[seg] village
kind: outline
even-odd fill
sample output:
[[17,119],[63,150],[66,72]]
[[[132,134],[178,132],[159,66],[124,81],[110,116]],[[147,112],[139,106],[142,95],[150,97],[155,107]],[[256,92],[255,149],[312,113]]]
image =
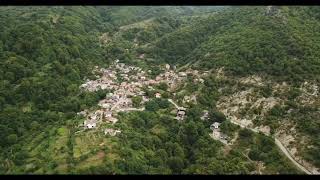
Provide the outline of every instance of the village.
[[[112,92],[106,94],[105,98],[101,100],[98,104],[100,108],[92,112],[85,110],[78,113],[78,115],[81,115],[86,118],[82,125],[84,129],[95,129],[102,123],[106,123],[115,124],[118,120],[117,116],[118,112],[139,111],[144,111],[144,103],[148,102],[151,97],[146,96],[146,92],[142,90],[145,87],[150,90],[154,90],[153,86],[162,83],[166,83],[168,86],[170,91],[174,91],[175,87],[186,79],[189,74],[194,75],[194,83],[204,83],[204,81],[201,77],[207,74],[207,71],[201,74],[196,70],[191,70],[189,69],[184,72],[175,72],[175,67],[171,67],[168,63],[164,66],[164,72],[155,77],[155,79],[150,79],[149,77],[150,69],[147,73],[138,67],[127,65],[123,63],[119,63],[119,60],[115,60],[113,64],[107,69],[96,66],[92,73],[98,74],[96,80],[88,80],[80,86],[81,89],[92,92],[102,89],[103,90],[107,89]],[[185,119],[187,109],[176,104],[171,98],[167,100],[174,105],[176,109],[176,115],[175,119],[181,122]],[[226,143],[226,137],[219,132],[219,122],[211,125],[212,132],[211,137],[224,143]],[[122,131],[119,129],[107,128],[103,131],[105,135],[115,136]],[[137,96],[142,97],[141,108],[133,107],[133,103],[131,98]],[[182,101],[185,102],[196,101],[195,96],[185,96]],[[208,120],[208,112],[204,111],[201,119]],[[156,92],[153,98],[161,98],[161,93]]]

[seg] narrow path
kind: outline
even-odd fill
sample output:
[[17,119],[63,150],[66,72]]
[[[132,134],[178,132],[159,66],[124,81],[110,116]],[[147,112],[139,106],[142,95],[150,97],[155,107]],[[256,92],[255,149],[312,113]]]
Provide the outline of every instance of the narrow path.
[[141,108],[127,108],[121,109],[118,111],[143,111],[146,109],[143,107]]
[[172,99],[168,99],[168,101],[174,105],[177,109],[181,109],[180,108]]
[[122,104],[123,99],[121,99],[115,104],[114,104],[113,108],[112,106],[110,110],[112,111],[115,107],[116,108],[121,102]]
[[[281,142],[280,140],[275,137],[272,136],[275,140],[275,143],[283,153],[284,154],[293,162],[295,166],[299,168],[299,169],[307,174],[313,174],[308,170],[295,160],[289,152],[284,146]],[[229,121],[232,123],[238,125],[243,128],[244,128],[248,129],[257,133],[262,133],[267,136],[271,136],[270,135],[264,133],[256,129],[251,128],[247,127],[239,122],[232,120]]]
[[275,142],[276,144],[287,157],[301,170],[308,174],[313,174],[309,171],[295,160],[293,158],[290,153],[277,138],[275,138]]

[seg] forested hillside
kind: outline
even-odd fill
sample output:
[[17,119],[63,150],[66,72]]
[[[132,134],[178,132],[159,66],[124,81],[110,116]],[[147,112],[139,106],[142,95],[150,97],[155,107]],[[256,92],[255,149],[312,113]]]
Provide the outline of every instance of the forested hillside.
[[186,27],[177,30],[161,38],[151,46],[150,55],[169,63],[179,63],[196,62],[197,67],[208,69],[222,67],[231,72],[237,75],[245,75],[258,73],[262,73],[277,76],[277,79],[283,80],[300,81],[304,79],[319,79],[320,68],[318,59],[319,55],[319,27],[319,8],[301,7],[275,7],[269,10],[267,7],[232,7],[232,11],[227,11],[205,18]]
[[[82,6],[22,7],[9,7],[0,7],[0,113],[0,174],[51,174],[55,173],[70,174],[247,174],[302,174],[280,151],[271,137],[280,137],[286,129],[294,129],[294,132],[285,132],[294,137],[295,141],[288,145],[296,151],[296,156],[307,162],[310,169],[319,167],[320,133],[318,89],[320,77],[320,7],[205,7],[180,6],[168,7],[135,6],[89,7]],[[102,80],[103,74],[92,73],[100,67],[107,68],[117,60],[126,64],[137,66],[147,73],[147,77],[155,80],[158,75],[165,72],[164,64],[168,63],[174,71],[187,72],[191,68],[203,73],[202,83],[193,75],[182,75],[186,80],[181,83],[177,83],[173,89],[164,83],[150,87],[142,87],[148,100],[142,112],[122,112],[116,117],[120,120],[114,127],[123,129],[119,136],[112,137],[103,135],[102,129],[82,129],[84,118],[78,114],[84,110],[97,111],[99,101],[107,97],[114,90],[85,91],[79,87],[88,80]],[[231,123],[233,117],[250,121],[255,126],[270,126],[270,137],[241,128]],[[210,125],[215,122],[221,123],[221,131],[233,142],[227,145],[210,137]],[[168,101],[169,97],[186,108],[187,119],[180,123],[174,118],[175,110]],[[135,107],[140,107],[143,99],[139,96],[130,97]],[[209,120],[204,122],[201,118],[204,110],[209,112]],[[124,77],[118,77],[117,83],[123,84],[128,74]],[[196,97],[194,102],[186,102],[186,97]],[[154,98],[157,93],[161,93],[161,97]],[[137,75],[138,80],[143,75]]]
[[112,27],[99,21],[99,15],[94,8],[69,7],[52,7],[48,8],[40,7],[22,7],[18,8],[12,7],[1,7],[0,20],[3,25],[0,31],[1,57],[1,68],[0,72],[1,84],[1,146],[4,147],[17,142],[23,134],[28,134],[31,129],[40,127],[53,121],[63,122],[67,117],[71,117],[73,113],[77,112],[81,104],[85,104],[83,100],[75,97],[79,92],[78,85],[84,77],[88,75],[89,70],[92,65],[103,61],[103,50],[97,45],[97,34],[100,30]]

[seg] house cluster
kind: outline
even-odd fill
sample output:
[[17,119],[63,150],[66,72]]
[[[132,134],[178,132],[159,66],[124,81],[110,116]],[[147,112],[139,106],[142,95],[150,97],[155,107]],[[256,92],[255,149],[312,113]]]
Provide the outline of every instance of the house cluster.
[[[190,70],[186,72],[181,72],[177,73],[174,71],[175,67],[171,68],[169,64],[165,65],[165,72],[160,74],[154,79],[149,79],[147,73],[138,67],[127,65],[116,60],[109,68],[100,68],[97,66],[94,68],[93,73],[98,74],[96,80],[88,80],[79,87],[90,92],[107,89],[111,92],[107,93],[104,99],[99,102],[100,109],[90,113],[85,111],[79,113],[86,117],[83,126],[87,129],[96,128],[99,123],[104,122],[114,124],[118,121],[117,117],[117,113],[121,111],[140,110],[132,107],[132,102],[131,97],[138,96],[142,96],[142,104],[149,100],[142,88],[143,87],[148,87],[149,89],[153,89],[153,85],[161,83],[167,83],[171,87],[176,85],[187,77],[188,74],[199,75],[198,71]],[[176,119],[183,120],[186,113],[186,108],[178,108]],[[120,130],[114,130],[106,129],[105,134],[115,135],[121,132]],[[188,101],[194,101],[196,96],[192,97],[185,99]],[[157,98],[161,98],[161,94],[156,92],[155,97]]]
[[[100,89],[107,89],[113,92],[106,94],[105,98],[101,100],[98,104],[101,108],[93,113],[81,113],[87,118],[84,122],[84,127],[90,129],[95,128],[99,122],[105,121],[113,124],[117,122],[117,118],[115,116],[117,112],[130,109],[135,110],[132,107],[132,103],[131,96],[143,96],[143,102],[149,101],[145,94],[146,93],[140,89],[144,86],[142,85],[151,84],[148,82],[146,83],[147,79],[144,71],[141,70],[141,68],[126,65],[122,63],[118,63],[118,60],[107,69],[101,68],[102,69],[95,68],[94,71],[102,75],[95,80],[89,80],[81,86],[84,90],[91,91],[96,91]],[[118,80],[121,79],[121,81]]]
[[156,83],[167,83],[167,84],[171,90],[172,89],[175,88],[177,84],[186,79],[187,75],[187,73],[183,72],[176,73],[175,70],[175,66],[172,67],[168,64],[166,64],[165,67],[165,72],[160,74],[157,76],[156,76],[155,80],[151,80],[154,81]]

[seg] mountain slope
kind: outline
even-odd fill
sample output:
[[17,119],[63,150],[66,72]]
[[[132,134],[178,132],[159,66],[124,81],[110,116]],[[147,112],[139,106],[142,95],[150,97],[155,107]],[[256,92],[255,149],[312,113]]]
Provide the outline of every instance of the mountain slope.
[[[244,174],[252,173],[282,174],[302,174],[278,149],[273,138],[241,129],[229,122],[230,118],[241,121],[251,122],[253,127],[269,127],[270,134],[284,141],[286,147],[295,150],[295,156],[307,161],[313,167],[319,167],[319,95],[318,91],[320,67],[319,58],[319,44],[320,40],[319,27],[319,7],[191,7],[187,6],[165,7],[71,7],[0,7],[0,22],[3,26],[0,31],[0,173],[15,174],[31,173],[38,174],[74,173],[123,174]],[[138,66],[152,78],[164,71],[161,67],[168,63],[183,69],[194,68],[208,75],[202,78],[203,83],[196,82],[193,76],[188,75],[183,83],[177,84],[174,92],[168,92],[165,84],[155,85],[153,91],[146,90],[146,94],[151,100],[146,106],[147,111],[124,113],[119,113],[119,122],[114,126],[123,130],[120,136],[108,137],[100,130],[85,130],[79,126],[85,119],[76,114],[83,110],[93,111],[97,109],[98,101],[105,98],[111,90],[100,90],[96,92],[85,92],[78,87],[87,79],[99,79],[102,74],[91,73],[95,66],[107,67],[117,59],[124,63]],[[234,139],[233,143],[227,146],[210,137],[211,131],[209,127],[214,121],[221,121],[221,131]],[[166,98],[174,98],[178,103],[188,108],[186,122],[177,122],[174,118],[175,110],[167,104]],[[211,119],[207,121],[200,120],[202,110],[208,110]],[[184,103],[186,96],[196,96],[196,103]],[[155,92],[161,92],[163,97],[159,99],[153,97]],[[102,128],[109,128],[111,124],[104,124]],[[292,136],[295,141],[285,140]]]
[[[319,24],[315,14],[309,14],[309,7],[283,7],[275,8],[273,14],[269,14],[267,7],[237,8],[235,7],[201,21],[182,28],[161,38],[157,41],[151,47],[150,53],[161,60],[171,63],[184,63],[192,61],[199,61],[197,65],[201,68],[209,68],[225,67],[227,71],[233,72],[239,75],[243,74],[264,73],[280,77],[284,80],[301,80],[305,78],[312,79],[319,79],[319,62],[317,57],[319,57],[319,32],[317,31]],[[309,20],[302,20],[303,17]]]

